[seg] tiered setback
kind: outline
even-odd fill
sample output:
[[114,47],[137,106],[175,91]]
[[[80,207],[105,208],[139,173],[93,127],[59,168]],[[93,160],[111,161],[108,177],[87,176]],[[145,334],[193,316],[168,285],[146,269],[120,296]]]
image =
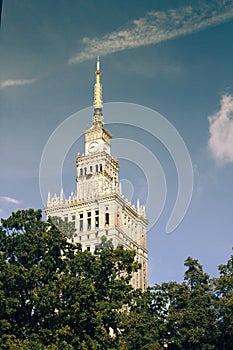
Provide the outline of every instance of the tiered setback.
[[78,242],[82,244],[82,248],[94,252],[95,248],[100,242],[100,238],[104,236],[112,240],[113,246],[123,245],[126,249],[135,250],[136,254],[136,260],[140,263],[142,267],[133,277],[131,282],[133,287],[145,290],[148,285],[148,254],[146,244],[146,230],[148,223],[145,213],[145,208],[138,202],[136,207],[127,201],[121,192],[118,177],[119,173],[118,160],[111,156],[111,147],[110,142],[112,135],[104,127],[102,109],[100,75],[100,63],[97,59],[96,81],[95,88],[93,126],[84,132],[85,136],[85,155],[78,154],[76,162],[76,179],[77,183],[76,194],[71,194],[68,199],[64,199],[63,189],[59,197],[55,195],[52,199],[49,193],[47,206],[45,210],[48,217],[52,217],[56,216],[61,218],[65,221],[71,221],[75,223],[75,232],[71,240],[74,243]]

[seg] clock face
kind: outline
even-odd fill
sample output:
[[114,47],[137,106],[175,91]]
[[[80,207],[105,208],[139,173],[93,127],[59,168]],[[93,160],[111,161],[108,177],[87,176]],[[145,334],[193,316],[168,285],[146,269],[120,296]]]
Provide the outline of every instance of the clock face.
[[89,146],[88,151],[91,153],[93,153],[97,151],[98,147],[98,143],[96,142],[92,142]]

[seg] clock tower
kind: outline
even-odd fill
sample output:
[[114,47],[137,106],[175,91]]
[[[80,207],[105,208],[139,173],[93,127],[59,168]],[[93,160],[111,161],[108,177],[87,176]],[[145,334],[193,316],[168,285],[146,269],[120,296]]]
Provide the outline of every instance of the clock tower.
[[140,263],[142,267],[138,272],[134,273],[131,283],[136,288],[146,289],[148,285],[148,254],[146,246],[146,228],[148,223],[145,213],[145,209],[138,201],[136,206],[132,204],[122,195],[118,177],[119,171],[118,160],[111,156],[111,146],[110,142],[112,137],[110,133],[104,126],[102,98],[102,89],[100,77],[101,74],[99,57],[97,58],[96,71],[96,79],[94,89],[94,109],[92,125],[88,130],[84,131],[85,143],[85,151],[83,155],[78,153],[76,161],[76,193],[72,193],[66,200],[62,189],[59,197],[48,195],[48,201],[45,210],[48,217],[59,216],[65,221],[74,221],[76,230],[70,241],[81,243],[83,248],[93,252],[103,236],[112,241],[114,248],[118,245],[123,245],[126,249],[135,250],[136,254],[136,260]]
[[83,200],[93,198],[101,192],[104,193],[109,193],[114,189],[118,188],[118,161],[111,156],[110,151],[110,141],[112,136],[104,126],[104,120],[102,110],[103,107],[102,102],[102,87],[100,79],[100,62],[98,56],[97,60],[96,71],[96,81],[94,87],[94,109],[93,120],[91,128],[85,131],[84,130],[85,142],[85,153],[82,157],[79,153],[76,161],[77,169],[76,179],[77,183],[77,197]]

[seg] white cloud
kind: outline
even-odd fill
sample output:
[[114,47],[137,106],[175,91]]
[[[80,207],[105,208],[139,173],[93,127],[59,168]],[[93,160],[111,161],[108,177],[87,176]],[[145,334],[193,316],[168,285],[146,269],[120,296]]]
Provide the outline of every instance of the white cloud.
[[21,203],[20,201],[11,197],[5,196],[0,196],[0,202],[2,202],[6,204],[15,204],[17,205]]
[[216,0],[195,6],[186,6],[181,8],[164,11],[154,11],[148,12],[145,16],[133,21],[123,29],[105,35],[100,38],[83,38],[82,42],[85,48],[74,55],[69,59],[69,63],[78,63],[90,59],[99,55],[103,56],[115,52],[147,45],[154,44],[180,36],[189,34],[219,23],[227,21],[233,18],[233,4],[231,0]]
[[209,128],[210,134],[210,138],[208,144],[210,150],[215,160],[220,164],[233,163],[233,95],[224,95],[221,100],[221,106],[219,111],[213,115],[208,117],[210,125]]
[[34,83],[37,80],[35,79],[10,79],[0,82],[0,89],[2,89],[10,87],[20,86]]

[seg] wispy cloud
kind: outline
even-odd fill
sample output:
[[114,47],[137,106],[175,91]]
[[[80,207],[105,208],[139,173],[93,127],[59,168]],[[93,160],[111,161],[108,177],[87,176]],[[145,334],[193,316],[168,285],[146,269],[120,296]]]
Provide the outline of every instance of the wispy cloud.
[[7,79],[9,80],[1,81],[0,84],[0,89],[2,89],[10,87],[21,86],[31,84],[35,82],[37,80],[35,79]]
[[224,95],[221,100],[221,106],[219,111],[213,115],[208,118],[210,125],[209,129],[210,133],[210,138],[208,144],[210,150],[215,160],[220,164],[233,163],[233,95]]
[[187,6],[176,9],[171,9],[167,11],[154,11],[148,12],[145,16],[133,21],[127,26],[121,30],[115,31],[105,35],[100,38],[83,38],[82,43],[84,47],[82,51],[78,52],[69,59],[70,64],[78,63],[90,59],[99,55],[105,55],[124,50],[152,44],[156,44],[176,37],[186,35],[229,20],[233,19],[233,2],[230,0],[216,0],[206,3],[200,3],[195,6]]
[[0,196],[0,202],[2,202],[6,204],[15,204],[17,205],[21,203],[22,202],[14,198],[6,196]]

